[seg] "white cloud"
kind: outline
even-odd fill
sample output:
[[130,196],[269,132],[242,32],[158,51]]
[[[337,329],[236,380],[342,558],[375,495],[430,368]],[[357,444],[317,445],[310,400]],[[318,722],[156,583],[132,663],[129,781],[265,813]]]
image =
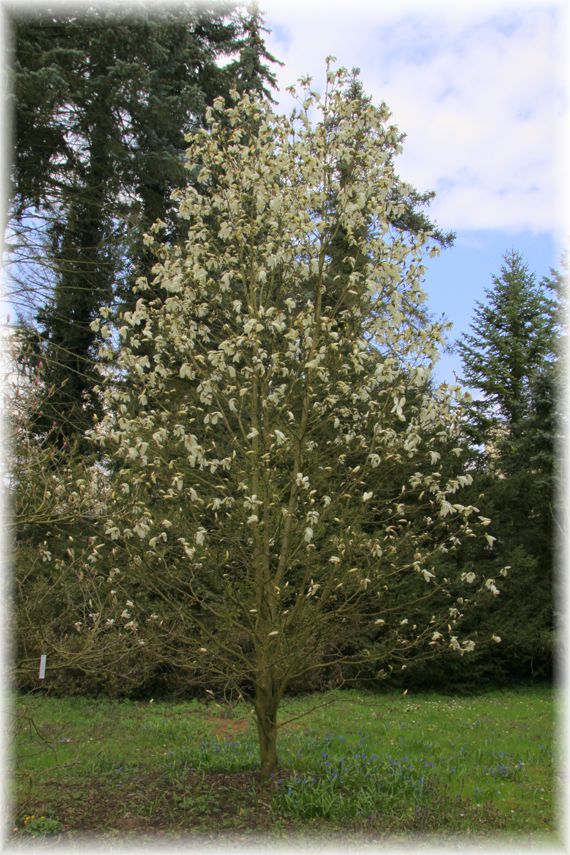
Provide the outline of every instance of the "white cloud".
[[[545,230],[555,231],[561,222],[562,152],[568,112],[563,77],[564,19],[562,4],[462,3],[432,2],[423,6],[413,3],[366,3],[361,0],[340,7],[295,1],[282,7],[266,3],[266,23],[276,31],[268,40],[273,53],[286,64],[278,73],[282,87],[308,72],[319,88],[323,85],[325,55],[333,54],[341,65],[360,67],[364,86],[376,102],[387,101],[395,121],[407,136],[400,164],[401,176],[421,189],[435,189],[438,194],[431,211],[442,227],[458,229],[487,228]],[[289,96],[279,96],[283,109],[290,107]]]

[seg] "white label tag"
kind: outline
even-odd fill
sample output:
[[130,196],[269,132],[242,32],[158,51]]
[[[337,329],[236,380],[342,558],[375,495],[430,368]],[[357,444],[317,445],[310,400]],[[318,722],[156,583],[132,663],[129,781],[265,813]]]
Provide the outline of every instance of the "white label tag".
[[39,677],[40,680],[43,680],[45,677],[46,664],[47,656],[46,654],[42,654],[40,658]]

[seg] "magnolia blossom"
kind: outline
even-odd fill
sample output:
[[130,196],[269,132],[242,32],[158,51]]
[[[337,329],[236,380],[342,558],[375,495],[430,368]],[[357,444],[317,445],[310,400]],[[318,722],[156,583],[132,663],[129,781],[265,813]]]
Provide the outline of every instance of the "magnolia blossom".
[[[430,369],[445,338],[438,322],[409,320],[424,316],[423,262],[435,243],[427,233],[394,228],[394,200],[410,196],[394,169],[401,136],[390,123],[388,110],[357,96],[348,74],[329,70],[326,96],[321,99],[307,85],[292,116],[274,115],[269,102],[235,94],[206,108],[204,127],[189,134],[187,156],[194,180],[174,193],[186,233],[176,245],[149,238],[155,260],[151,277],[137,280],[137,303],[115,320],[121,336],[106,339],[101,386],[103,416],[96,432],[105,458],[118,461],[119,479],[130,491],[114,491],[104,534],[122,569],[121,585],[137,591],[136,601],[166,611],[160,630],[170,634],[173,657],[191,640],[229,687],[256,686],[255,708],[262,747],[275,738],[277,706],[292,675],[326,665],[345,637],[350,651],[362,628],[383,608],[377,650],[347,652],[346,659],[394,659],[439,640],[432,628],[460,619],[461,590],[440,603],[438,616],[421,621],[411,604],[424,599],[437,603],[436,567],[469,536],[480,536],[486,521],[460,494],[470,482],[469,472],[444,475],[435,468],[445,450],[458,443],[455,390],[436,386]],[[442,584],[451,591],[473,581],[458,568]],[[448,645],[461,654],[472,648],[453,634]],[[159,630],[141,612],[139,633]],[[498,594],[492,579],[482,593]]]

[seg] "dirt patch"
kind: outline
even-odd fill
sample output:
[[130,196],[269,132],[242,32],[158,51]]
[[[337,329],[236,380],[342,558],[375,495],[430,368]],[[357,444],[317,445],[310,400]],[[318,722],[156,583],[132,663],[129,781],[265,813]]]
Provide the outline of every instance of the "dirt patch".
[[75,801],[69,788],[59,788],[57,795],[50,804],[41,804],[41,812],[48,816],[55,816],[63,822],[65,835],[88,834],[114,831],[120,833],[154,833],[202,832],[228,830],[266,831],[272,824],[271,796],[278,782],[261,782],[257,771],[225,773],[207,773],[188,771],[171,784],[153,774],[141,775],[119,784],[108,779],[101,779],[82,789],[80,801]]
[[142,829],[147,828],[150,822],[150,818],[139,816],[126,815],[115,820],[115,825],[119,831],[139,831]]
[[245,720],[234,720],[216,716],[208,716],[207,721],[212,727],[214,735],[220,737],[232,737],[245,732],[249,729],[249,722]]

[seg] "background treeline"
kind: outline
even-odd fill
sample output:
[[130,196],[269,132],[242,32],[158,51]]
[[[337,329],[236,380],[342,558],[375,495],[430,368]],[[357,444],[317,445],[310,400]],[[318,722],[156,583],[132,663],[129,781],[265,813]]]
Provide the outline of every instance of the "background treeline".
[[[9,295],[19,314],[10,342],[16,360],[9,403],[13,464],[8,493],[12,508],[14,659],[17,686],[26,689],[35,686],[39,653],[50,653],[50,687],[56,691],[140,696],[222,689],[223,681],[184,667],[185,650],[172,650],[149,628],[142,646],[135,637],[106,632],[103,586],[85,557],[101,539],[101,521],[94,509],[119,487],[120,465],[101,461],[86,434],[100,410],[97,350],[101,339],[92,324],[100,308],[134,308],[136,278],[149,274],[155,258],[143,236],[160,220],[160,240],[175,243],[182,233],[171,192],[196,178],[184,165],[185,134],[201,125],[207,105],[234,89],[272,99],[275,61],[265,48],[263,18],[254,6],[208,4],[160,13],[76,12],[12,15],[13,154],[11,212],[7,235]],[[310,673],[292,689],[302,690],[349,683],[458,689],[552,677],[555,645],[554,577],[556,535],[558,389],[562,343],[562,276],[557,272],[538,282],[518,253],[511,251],[489,286],[485,302],[475,307],[471,332],[457,345],[463,361],[463,382],[473,399],[457,409],[459,443],[439,463],[450,480],[468,468],[472,481],[465,499],[492,520],[493,550],[466,541],[444,557],[450,574],[475,572],[496,579],[501,593],[483,608],[465,609],[464,630],[478,645],[466,658],[451,653],[409,659],[406,670],[380,680],[376,666]],[[453,235],[440,232],[425,213],[432,194],[398,184],[399,219],[392,226],[407,233],[429,230],[443,248],[453,243]],[[412,473],[377,467],[378,495],[389,494]],[[340,228],[330,251],[341,277],[354,247]],[[78,478],[95,468],[100,477],[91,502],[73,489]],[[370,646],[365,629],[345,644]],[[406,601],[405,580],[391,595]],[[109,551],[109,572],[128,573],[128,568],[113,568]],[[364,98],[355,79],[353,96]],[[421,327],[427,316],[408,319]],[[426,387],[438,393],[428,376]]]

